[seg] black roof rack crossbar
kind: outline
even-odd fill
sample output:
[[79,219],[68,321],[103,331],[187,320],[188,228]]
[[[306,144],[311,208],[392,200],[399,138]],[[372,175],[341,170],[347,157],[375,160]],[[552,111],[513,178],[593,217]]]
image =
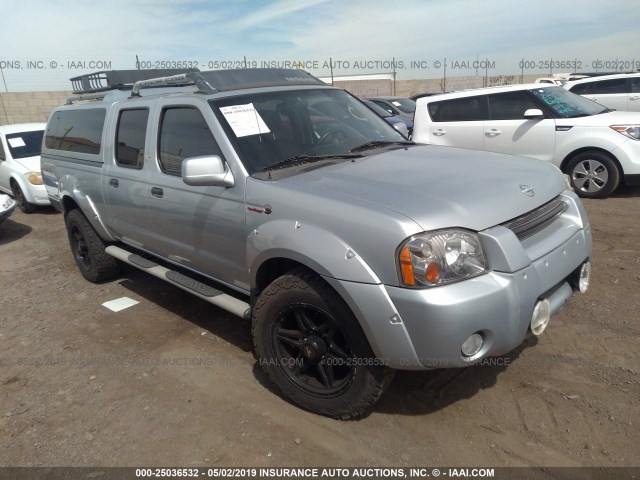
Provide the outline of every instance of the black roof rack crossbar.
[[149,69],[147,70],[122,70],[100,71],[71,78],[73,89],[73,93],[77,94],[102,92],[112,90],[120,89],[122,90],[131,89],[135,83],[139,81],[161,77],[173,76],[179,74],[198,72],[198,69]]

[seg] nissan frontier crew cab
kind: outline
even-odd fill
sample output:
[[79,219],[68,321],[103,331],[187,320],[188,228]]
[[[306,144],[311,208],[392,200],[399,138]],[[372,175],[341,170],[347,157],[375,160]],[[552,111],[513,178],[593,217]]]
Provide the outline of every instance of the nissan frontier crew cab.
[[99,72],[74,79],[76,94],[51,114],[46,129],[42,155],[42,173],[52,205],[64,213],[72,253],[83,277],[97,283],[115,276],[125,262],[232,313],[251,320],[255,353],[259,364],[286,398],[309,411],[344,419],[365,415],[380,397],[397,369],[424,369],[467,366],[513,350],[529,335],[541,335],[550,319],[577,290],[584,293],[589,284],[592,236],[585,210],[557,167],[540,160],[446,147],[414,145],[348,92],[327,85],[302,70],[257,69],[183,73],[151,78],[164,72],[126,71]]

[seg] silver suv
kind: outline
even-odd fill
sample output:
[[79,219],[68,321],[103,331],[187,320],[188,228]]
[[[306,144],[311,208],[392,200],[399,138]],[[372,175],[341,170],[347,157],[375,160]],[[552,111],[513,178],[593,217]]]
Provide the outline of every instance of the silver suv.
[[257,70],[192,72],[149,80],[149,72],[103,72],[75,80],[77,94],[51,114],[46,130],[42,160],[43,177],[53,206],[64,212],[72,253],[83,276],[96,283],[117,275],[123,261],[251,321],[257,361],[286,397],[307,410],[339,418],[357,417],[368,412],[390,382],[394,369],[423,369],[467,366],[514,349],[530,334],[541,335],[551,317],[576,290],[587,291],[592,243],[589,223],[581,203],[557,168],[539,160],[413,144],[346,91],[330,87],[301,70]]

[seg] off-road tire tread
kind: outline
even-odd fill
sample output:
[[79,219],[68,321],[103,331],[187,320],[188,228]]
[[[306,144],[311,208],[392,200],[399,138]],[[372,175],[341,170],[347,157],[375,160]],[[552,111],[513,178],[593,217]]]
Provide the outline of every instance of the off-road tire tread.
[[[252,336],[254,344],[254,351],[258,359],[260,349],[258,345],[260,335],[256,318],[256,313],[266,306],[274,296],[292,289],[313,289],[325,299],[331,299],[330,302],[344,302],[334,290],[315,273],[305,268],[301,267],[292,270],[277,279],[262,291],[253,309],[252,328]],[[320,409],[314,409],[315,413],[342,420],[354,420],[367,415],[392,381],[395,375],[395,370],[385,367],[379,367],[374,370],[376,374],[369,375],[368,387],[359,402],[352,406],[347,410],[338,412]],[[273,384],[277,386],[279,390],[285,398],[296,404],[296,400],[289,395],[285,390],[279,387],[277,380],[267,368],[263,369]],[[353,321],[361,332],[362,338],[366,338],[354,316]],[[373,356],[369,346],[369,355]],[[344,307],[349,310],[345,303]]]
[[[75,222],[81,231],[89,250],[91,257],[91,268],[87,270],[78,264],[78,267],[85,279],[94,283],[98,283],[115,277],[122,271],[122,263],[115,258],[107,254],[105,250],[109,243],[104,241],[97,233],[79,209],[72,209],[67,214],[65,220],[67,225],[68,235],[71,232],[70,223]],[[70,239],[71,249],[73,247]],[[75,261],[75,254],[73,253]]]

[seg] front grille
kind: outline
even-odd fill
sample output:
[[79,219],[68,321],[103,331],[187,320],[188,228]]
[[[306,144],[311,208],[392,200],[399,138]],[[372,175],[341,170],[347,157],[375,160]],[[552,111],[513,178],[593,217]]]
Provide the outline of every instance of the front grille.
[[526,239],[543,230],[553,223],[568,207],[559,195],[549,202],[534,210],[507,222],[502,225],[513,231],[520,240]]

